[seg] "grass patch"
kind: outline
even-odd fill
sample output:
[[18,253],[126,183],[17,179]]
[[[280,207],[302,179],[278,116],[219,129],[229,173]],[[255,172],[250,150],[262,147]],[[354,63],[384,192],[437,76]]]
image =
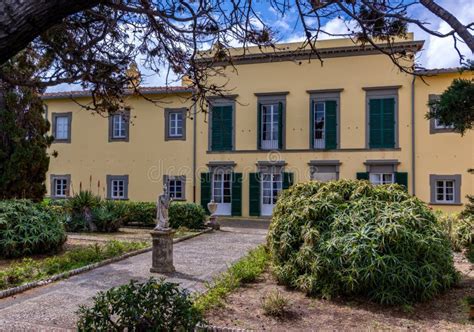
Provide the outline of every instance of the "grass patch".
[[249,254],[230,267],[227,271],[214,279],[212,283],[206,284],[207,290],[206,292],[196,297],[194,301],[194,305],[200,312],[204,312],[212,308],[222,305],[223,301],[227,295],[237,288],[246,283],[254,282],[258,276],[262,274],[267,266],[269,259],[265,246],[260,246],[249,252]]
[[95,263],[133,251],[149,247],[149,244],[145,242],[132,242],[110,241],[102,245],[96,244],[81,248],[73,249],[61,255],[50,257],[43,260],[37,261],[30,258],[26,258],[19,262],[13,264],[7,268],[0,271],[0,290],[6,289],[21,285],[26,283],[45,279],[59,273],[65,272],[91,264]]
[[268,294],[263,298],[261,302],[263,311],[265,315],[275,317],[281,318],[287,313],[287,309],[289,304],[289,300],[278,290],[274,290]]

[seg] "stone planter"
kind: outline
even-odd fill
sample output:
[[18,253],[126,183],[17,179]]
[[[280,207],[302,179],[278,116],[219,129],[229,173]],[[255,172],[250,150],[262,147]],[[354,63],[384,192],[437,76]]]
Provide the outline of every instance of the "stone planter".
[[218,206],[212,199],[207,205],[207,207],[210,213],[211,214],[209,219],[208,226],[215,230],[219,230],[220,228],[220,226],[217,220],[217,216],[215,214],[216,211]]

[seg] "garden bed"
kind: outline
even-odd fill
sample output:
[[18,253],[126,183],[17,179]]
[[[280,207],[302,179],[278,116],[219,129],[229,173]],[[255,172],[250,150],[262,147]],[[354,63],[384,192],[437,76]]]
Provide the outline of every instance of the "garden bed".
[[[222,306],[208,310],[206,314],[206,320],[211,325],[222,327],[246,329],[279,331],[290,330],[295,331],[321,329],[328,330],[379,329],[410,329],[472,331],[474,327],[474,322],[468,320],[468,313],[466,298],[474,294],[474,265],[469,263],[461,253],[455,253],[455,264],[457,269],[461,274],[461,280],[458,286],[450,290],[444,294],[424,303],[419,303],[412,306],[385,306],[356,299],[343,299],[339,298],[330,300],[307,297],[302,292],[291,290],[277,284],[269,272],[265,273],[254,283],[244,285],[228,296]],[[282,296],[288,300],[287,311],[281,318],[275,318],[264,314],[262,307],[262,299],[275,290],[279,291]]]

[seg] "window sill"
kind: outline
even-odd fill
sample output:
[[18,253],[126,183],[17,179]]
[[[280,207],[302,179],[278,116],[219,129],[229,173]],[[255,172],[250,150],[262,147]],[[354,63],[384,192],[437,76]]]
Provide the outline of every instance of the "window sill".
[[129,201],[129,198],[111,198],[109,197],[105,199],[108,199],[106,200],[113,201]]
[[465,204],[456,202],[452,203],[449,203],[445,202],[447,203],[434,202],[430,202],[429,205],[442,206],[462,206]]
[[182,137],[167,137],[166,136],[165,141],[185,141],[186,139],[187,138],[180,136]]
[[52,142],[53,144],[58,143],[71,143],[71,140],[67,139],[56,139]]
[[129,142],[129,139],[127,138],[109,138],[109,142],[111,143],[116,142]]
[[186,200],[186,198],[172,198],[171,197],[172,201],[185,202]]

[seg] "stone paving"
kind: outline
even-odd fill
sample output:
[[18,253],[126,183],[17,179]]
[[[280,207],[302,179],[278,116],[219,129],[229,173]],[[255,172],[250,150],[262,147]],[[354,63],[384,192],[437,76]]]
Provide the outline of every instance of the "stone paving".
[[65,280],[54,283],[43,287],[32,289],[18,295],[0,300],[0,331],[61,331],[74,330],[76,319],[75,313],[80,304],[89,304],[96,293],[128,282],[132,279],[143,281],[152,276],[159,278],[164,276],[168,280],[178,283],[192,292],[204,290],[205,281],[211,281],[212,277],[226,270],[227,266],[236,261],[243,256],[251,249],[264,242],[266,233],[265,227],[243,227],[237,222],[234,226],[230,221],[220,231],[204,234],[192,239],[181,242],[174,245],[174,262],[177,272],[165,276],[150,273],[151,257],[151,252],[139,255],[80,274]]

